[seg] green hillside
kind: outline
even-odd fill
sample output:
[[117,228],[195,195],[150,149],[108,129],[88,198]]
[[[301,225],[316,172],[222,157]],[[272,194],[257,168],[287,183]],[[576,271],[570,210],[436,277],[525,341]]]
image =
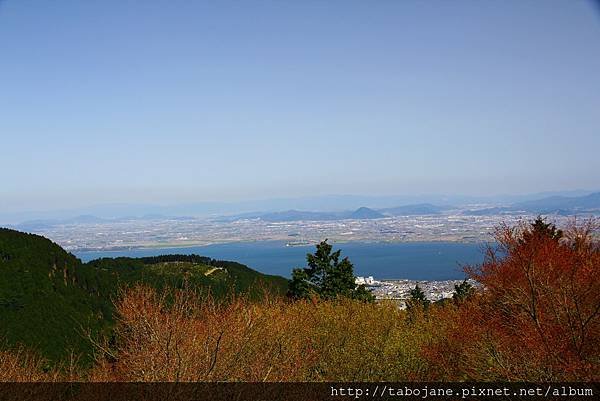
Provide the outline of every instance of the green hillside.
[[0,228],[0,339],[9,345],[22,344],[39,352],[52,361],[60,361],[72,352],[83,356],[83,363],[91,361],[92,343],[87,339],[88,333],[94,336],[109,334],[113,324],[113,301],[121,288],[140,283],[144,283],[159,289],[189,287],[221,297],[232,291],[248,293],[252,296],[257,296],[260,288],[266,288],[276,293],[284,293],[288,282],[282,277],[263,275],[239,263],[214,260],[196,255],[170,255],[142,258],[105,258],[83,263],[74,256],[44,237]]

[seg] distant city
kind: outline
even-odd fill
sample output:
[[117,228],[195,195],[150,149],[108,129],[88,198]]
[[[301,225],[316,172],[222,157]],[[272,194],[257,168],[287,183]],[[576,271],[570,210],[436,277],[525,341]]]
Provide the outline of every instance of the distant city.
[[[480,242],[490,240],[495,226],[502,222],[513,223],[520,219],[533,217],[532,215],[518,216],[495,215],[491,216],[468,216],[457,214],[446,215],[398,216],[375,219],[362,219],[327,221],[308,221],[270,222],[259,219],[245,219],[228,222],[191,218],[183,220],[166,218],[162,219],[144,220],[137,219],[90,223],[67,223],[35,228],[30,231],[50,238],[69,251],[96,250],[114,250],[150,247],[181,247],[233,242],[278,240],[287,242],[288,246],[314,244],[327,237],[334,242],[361,241],[386,241],[390,242],[433,241]],[[561,223],[566,217],[554,217]]]
[[[376,280],[373,276],[364,277],[358,276],[356,279],[356,285],[365,285],[373,294],[377,300],[389,300],[397,302],[399,307],[402,309],[406,308],[406,300],[411,297],[410,293],[418,284],[428,300],[433,302],[442,300],[452,298],[455,292],[455,285],[462,283],[462,280],[443,280],[439,281],[407,280]],[[473,286],[477,286],[476,282],[472,280],[467,281]]]

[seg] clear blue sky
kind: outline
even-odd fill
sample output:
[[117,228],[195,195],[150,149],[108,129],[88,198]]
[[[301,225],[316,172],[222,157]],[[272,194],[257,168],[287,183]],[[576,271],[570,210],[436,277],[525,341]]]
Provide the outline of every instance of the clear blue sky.
[[566,0],[560,1],[313,1],[162,1],[0,0],[0,207],[9,210],[64,207],[109,202],[177,202],[244,199],[338,193],[379,194],[459,193],[463,194],[516,193],[600,187],[600,7],[591,1]]

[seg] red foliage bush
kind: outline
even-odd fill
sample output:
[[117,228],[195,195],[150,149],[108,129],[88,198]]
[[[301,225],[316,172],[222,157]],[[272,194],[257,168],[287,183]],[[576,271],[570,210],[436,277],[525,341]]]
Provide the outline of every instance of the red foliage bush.
[[480,266],[467,268],[469,275],[484,286],[480,294],[451,314],[447,313],[440,319],[445,334],[439,342],[426,348],[425,353],[435,366],[433,378],[488,380],[598,380],[600,376],[600,248],[593,235],[598,229],[597,221],[591,220],[581,224],[574,222],[564,233],[538,219],[534,225],[524,224],[511,228],[503,226],[496,232],[497,248],[489,247],[484,263]]

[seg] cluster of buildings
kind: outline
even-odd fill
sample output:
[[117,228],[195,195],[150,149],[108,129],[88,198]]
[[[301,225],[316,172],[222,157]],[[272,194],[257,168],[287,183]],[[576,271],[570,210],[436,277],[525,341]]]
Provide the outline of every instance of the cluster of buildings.
[[[424,281],[409,280],[405,279],[397,280],[375,280],[372,276],[364,277],[360,276],[356,278],[356,285],[365,285],[373,294],[377,300],[385,300],[385,299],[398,301],[401,307],[405,307],[405,301],[410,298],[410,292],[418,285],[424,293],[428,300],[433,302],[448,298],[452,298],[455,290],[455,285],[462,284],[462,280]],[[469,280],[472,286],[476,285],[474,281]]]

